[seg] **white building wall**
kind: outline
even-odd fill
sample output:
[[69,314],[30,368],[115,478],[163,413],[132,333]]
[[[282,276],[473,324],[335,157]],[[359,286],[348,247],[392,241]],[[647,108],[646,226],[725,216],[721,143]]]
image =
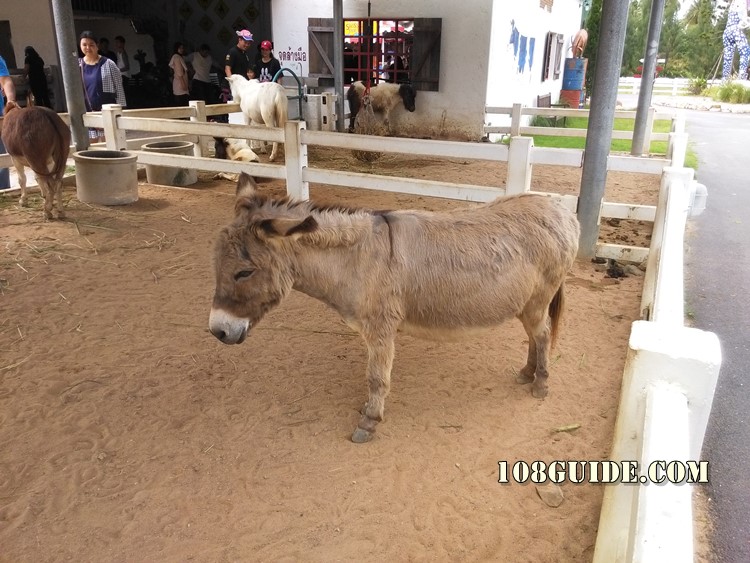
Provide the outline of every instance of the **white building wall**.
[[11,24],[11,38],[16,59],[17,68],[24,68],[24,50],[26,46],[33,46],[44,60],[46,65],[58,65],[57,47],[52,17],[51,3],[38,1],[30,2],[24,2],[22,6],[18,3],[11,0],[0,0],[0,20],[9,20]]
[[[455,3],[430,0],[413,0],[407,3],[397,0],[379,0],[371,5],[371,17],[379,19],[428,17],[442,19],[441,58],[439,92],[418,91],[415,113],[395,110],[391,120],[399,130],[407,134],[479,140],[482,133],[488,66],[488,52],[491,22],[492,2],[488,0],[465,0],[458,9]],[[309,73],[309,59],[307,30],[308,18],[333,18],[333,5],[331,0],[308,0],[302,7],[296,0],[276,0],[272,3],[274,40],[277,52],[282,50],[302,53],[300,64],[303,77]],[[367,18],[367,0],[345,0],[343,6],[344,18]]]
[[[540,6],[540,1],[526,0],[511,3],[504,0],[494,0],[491,40],[489,54],[489,71],[486,97],[488,106],[509,106],[516,102],[531,106],[536,104],[537,95],[551,94],[553,103],[557,103],[562,85],[563,72],[562,68],[558,79],[542,81],[542,70],[547,32],[561,33],[564,37],[562,64],[566,57],[570,57],[572,36],[580,29],[581,7],[578,0],[555,0],[550,11]],[[527,55],[524,64],[511,41],[511,34],[515,26],[519,37],[526,37]],[[533,50],[528,49],[533,40]],[[498,122],[492,125],[503,125]]]

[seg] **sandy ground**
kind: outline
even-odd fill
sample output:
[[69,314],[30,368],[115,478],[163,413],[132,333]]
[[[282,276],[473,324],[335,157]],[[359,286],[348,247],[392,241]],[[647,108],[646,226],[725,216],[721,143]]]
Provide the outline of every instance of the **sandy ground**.
[[[295,292],[261,322],[242,346],[224,346],[206,331],[213,289],[212,248],[217,232],[232,216],[234,184],[201,174],[199,183],[188,190],[141,184],[139,202],[116,208],[81,204],[70,189],[66,192],[68,221],[43,222],[38,195],[27,210],[0,195],[0,562],[75,561],[588,561],[592,558],[603,486],[562,484],[563,502],[557,509],[543,503],[532,484],[498,484],[498,461],[606,460],[612,439],[630,322],[637,317],[642,278],[609,279],[590,263],[577,263],[570,275],[562,335],[552,355],[549,397],[539,401],[512,379],[525,360],[526,340],[519,322],[513,321],[477,340],[445,344],[400,337],[385,418],[372,443],[357,446],[348,440],[365,397],[365,351],[359,338],[319,302]],[[486,164],[395,156],[373,164],[373,171],[488,185],[503,184],[505,171]],[[314,199],[366,207],[450,209],[460,202],[312,185]],[[655,204],[658,177],[611,173],[606,200]],[[577,193],[581,173],[535,167],[534,189]],[[612,240],[647,240],[647,227],[624,225],[606,227]],[[353,158],[311,153],[313,163],[362,168]],[[260,189],[282,194],[280,182],[268,182]],[[581,425],[573,431],[554,431],[568,425]]]

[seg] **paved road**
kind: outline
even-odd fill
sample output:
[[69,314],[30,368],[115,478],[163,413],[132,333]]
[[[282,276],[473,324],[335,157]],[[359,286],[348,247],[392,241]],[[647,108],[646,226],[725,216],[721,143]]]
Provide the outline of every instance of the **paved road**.
[[687,113],[687,129],[690,141],[700,159],[696,179],[708,187],[707,210],[689,223],[686,300],[688,311],[694,314],[696,327],[716,333],[721,341],[723,362],[701,458],[710,461],[710,482],[706,489],[714,512],[715,529],[713,549],[719,563],[750,562],[750,381],[747,376],[750,365],[750,115],[694,111]]

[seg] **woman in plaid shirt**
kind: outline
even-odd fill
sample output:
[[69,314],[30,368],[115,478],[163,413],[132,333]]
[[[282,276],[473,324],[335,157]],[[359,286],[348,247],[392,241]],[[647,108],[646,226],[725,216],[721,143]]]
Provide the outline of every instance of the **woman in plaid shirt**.
[[[80,48],[84,56],[79,61],[87,111],[100,111],[103,104],[119,104],[124,107],[127,105],[120,71],[115,62],[108,58],[100,55],[98,51],[97,39],[91,31],[83,31],[80,36]],[[92,128],[89,131],[89,138],[94,142],[104,142],[104,130]]]

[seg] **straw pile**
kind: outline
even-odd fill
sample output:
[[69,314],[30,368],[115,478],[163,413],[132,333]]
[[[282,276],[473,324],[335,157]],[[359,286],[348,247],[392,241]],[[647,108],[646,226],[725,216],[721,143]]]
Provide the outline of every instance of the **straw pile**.
[[[385,136],[386,132],[385,126],[376,118],[374,112],[368,92],[362,99],[362,106],[355,119],[354,126],[354,134],[368,135]],[[382,152],[355,150],[352,151],[355,158],[363,162],[373,162],[382,156]]]

